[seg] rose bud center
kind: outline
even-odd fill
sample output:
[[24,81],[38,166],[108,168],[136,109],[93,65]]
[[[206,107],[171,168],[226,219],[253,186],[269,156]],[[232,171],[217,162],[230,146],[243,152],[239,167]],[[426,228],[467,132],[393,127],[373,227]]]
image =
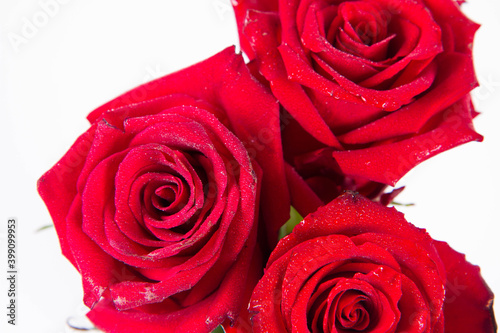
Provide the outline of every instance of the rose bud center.
[[338,329],[349,329],[361,331],[366,329],[370,323],[370,316],[367,307],[369,303],[367,296],[355,290],[350,290],[343,293],[339,296],[335,313],[335,322]]

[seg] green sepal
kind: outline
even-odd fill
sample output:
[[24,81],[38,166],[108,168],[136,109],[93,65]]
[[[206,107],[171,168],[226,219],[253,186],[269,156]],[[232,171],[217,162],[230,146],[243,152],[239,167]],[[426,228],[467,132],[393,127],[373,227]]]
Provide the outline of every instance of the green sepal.
[[280,228],[279,232],[278,239],[281,239],[292,232],[293,228],[303,220],[303,217],[297,212],[293,206],[290,206],[290,217],[288,221]]

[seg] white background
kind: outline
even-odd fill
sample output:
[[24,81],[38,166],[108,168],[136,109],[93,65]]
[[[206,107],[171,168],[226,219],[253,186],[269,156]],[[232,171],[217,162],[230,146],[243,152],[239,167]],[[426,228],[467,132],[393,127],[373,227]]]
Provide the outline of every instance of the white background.
[[[85,117],[90,111],[121,93],[142,83],[200,61],[237,42],[236,28],[229,0],[140,1],[96,0],[2,0],[0,6],[0,317],[0,331],[54,333],[65,332],[66,317],[86,313],[81,305],[82,291],[78,273],[60,253],[58,241],[53,228],[36,233],[38,228],[52,223],[47,211],[36,191],[36,180],[62,156],[78,136],[89,127]],[[493,291],[500,295],[500,233],[499,192],[500,102],[499,27],[500,7],[496,0],[471,0],[463,8],[471,18],[483,25],[476,35],[474,51],[477,74],[482,85],[473,94],[477,110],[482,113],[475,122],[476,130],[485,136],[484,143],[470,143],[435,157],[414,169],[398,185],[408,186],[397,201],[417,204],[412,207],[402,207],[409,221],[428,230],[434,238],[448,241],[456,250],[467,254],[468,260],[481,266],[483,275]],[[5,225],[9,217],[17,217],[19,225],[18,326],[14,329],[6,324],[6,289]],[[11,42],[18,35],[19,44]]]

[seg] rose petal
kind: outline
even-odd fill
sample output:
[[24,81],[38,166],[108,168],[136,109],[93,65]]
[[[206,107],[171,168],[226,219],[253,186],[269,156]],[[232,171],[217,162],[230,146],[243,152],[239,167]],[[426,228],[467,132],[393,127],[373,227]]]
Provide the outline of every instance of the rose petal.
[[[430,118],[450,106],[461,98],[477,85],[471,59],[465,56],[456,53],[452,53],[442,57],[439,63],[439,71],[434,84],[434,88],[414,102],[378,120],[340,136],[340,140],[346,144],[363,144],[371,142],[379,141],[410,134],[416,134]],[[465,69],[461,71],[456,71],[456,66]]]
[[90,129],[80,136],[64,156],[59,160],[57,164],[44,174],[37,182],[37,188],[48,209],[54,224],[60,242],[63,255],[76,267],[78,267],[73,257],[70,244],[68,244],[67,235],[66,231],[67,227],[66,217],[77,193],[77,189],[76,184],[95,135],[96,125],[93,125]]
[[78,270],[82,276],[82,280],[84,292],[84,303],[89,307],[93,307],[99,300],[107,288],[113,283],[123,276],[130,278],[135,277],[131,271],[122,263],[117,261],[106,253],[85,234],[83,233],[81,224],[82,218],[81,198],[78,194],[67,216],[67,237],[72,241],[71,251]]
[[[238,291],[243,291],[245,286],[247,273],[257,267],[250,267],[254,246],[248,246],[241,252],[240,257],[235,263],[216,292],[199,303],[185,309],[163,313],[149,313],[139,309],[117,311],[111,302],[106,299],[101,300],[87,315],[96,326],[102,330],[127,333],[138,332],[165,332],[166,327],[177,332],[187,332],[194,329],[205,331],[211,331],[227,318],[235,321],[238,315],[241,304],[244,300],[244,293]],[[247,244],[255,244],[255,231]]]
[[482,137],[473,130],[471,113],[472,107],[468,98],[464,98],[442,113],[444,120],[435,129],[409,139],[363,149],[343,151],[333,151],[332,155],[343,174],[360,177],[394,186],[397,181],[413,167],[433,156],[459,145],[471,141],[482,141]]
[[448,244],[444,242],[435,241],[434,244],[445,266],[447,274],[446,293],[446,297],[444,305],[444,324],[446,333],[485,332],[496,332],[497,328],[493,311],[493,294],[486,284],[481,276],[479,267],[473,265],[466,261],[465,255],[457,252],[450,248]]

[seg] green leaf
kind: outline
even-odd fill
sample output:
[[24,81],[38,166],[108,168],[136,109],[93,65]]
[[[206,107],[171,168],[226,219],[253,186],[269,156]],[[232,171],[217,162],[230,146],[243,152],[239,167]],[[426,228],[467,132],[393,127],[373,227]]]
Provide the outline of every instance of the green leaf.
[[46,225],[39,228],[35,231],[37,233],[50,228],[54,227],[54,225],[50,224],[52,225]]
[[401,203],[394,201],[392,201],[391,204],[395,206],[402,206],[407,207],[416,205],[413,203]]
[[211,332],[213,333],[224,333],[225,331],[221,325],[219,325],[216,329]]
[[290,209],[290,219],[280,228],[279,233],[278,239],[281,239],[292,232],[293,228],[303,220],[303,217],[295,210],[293,206],[291,206]]

